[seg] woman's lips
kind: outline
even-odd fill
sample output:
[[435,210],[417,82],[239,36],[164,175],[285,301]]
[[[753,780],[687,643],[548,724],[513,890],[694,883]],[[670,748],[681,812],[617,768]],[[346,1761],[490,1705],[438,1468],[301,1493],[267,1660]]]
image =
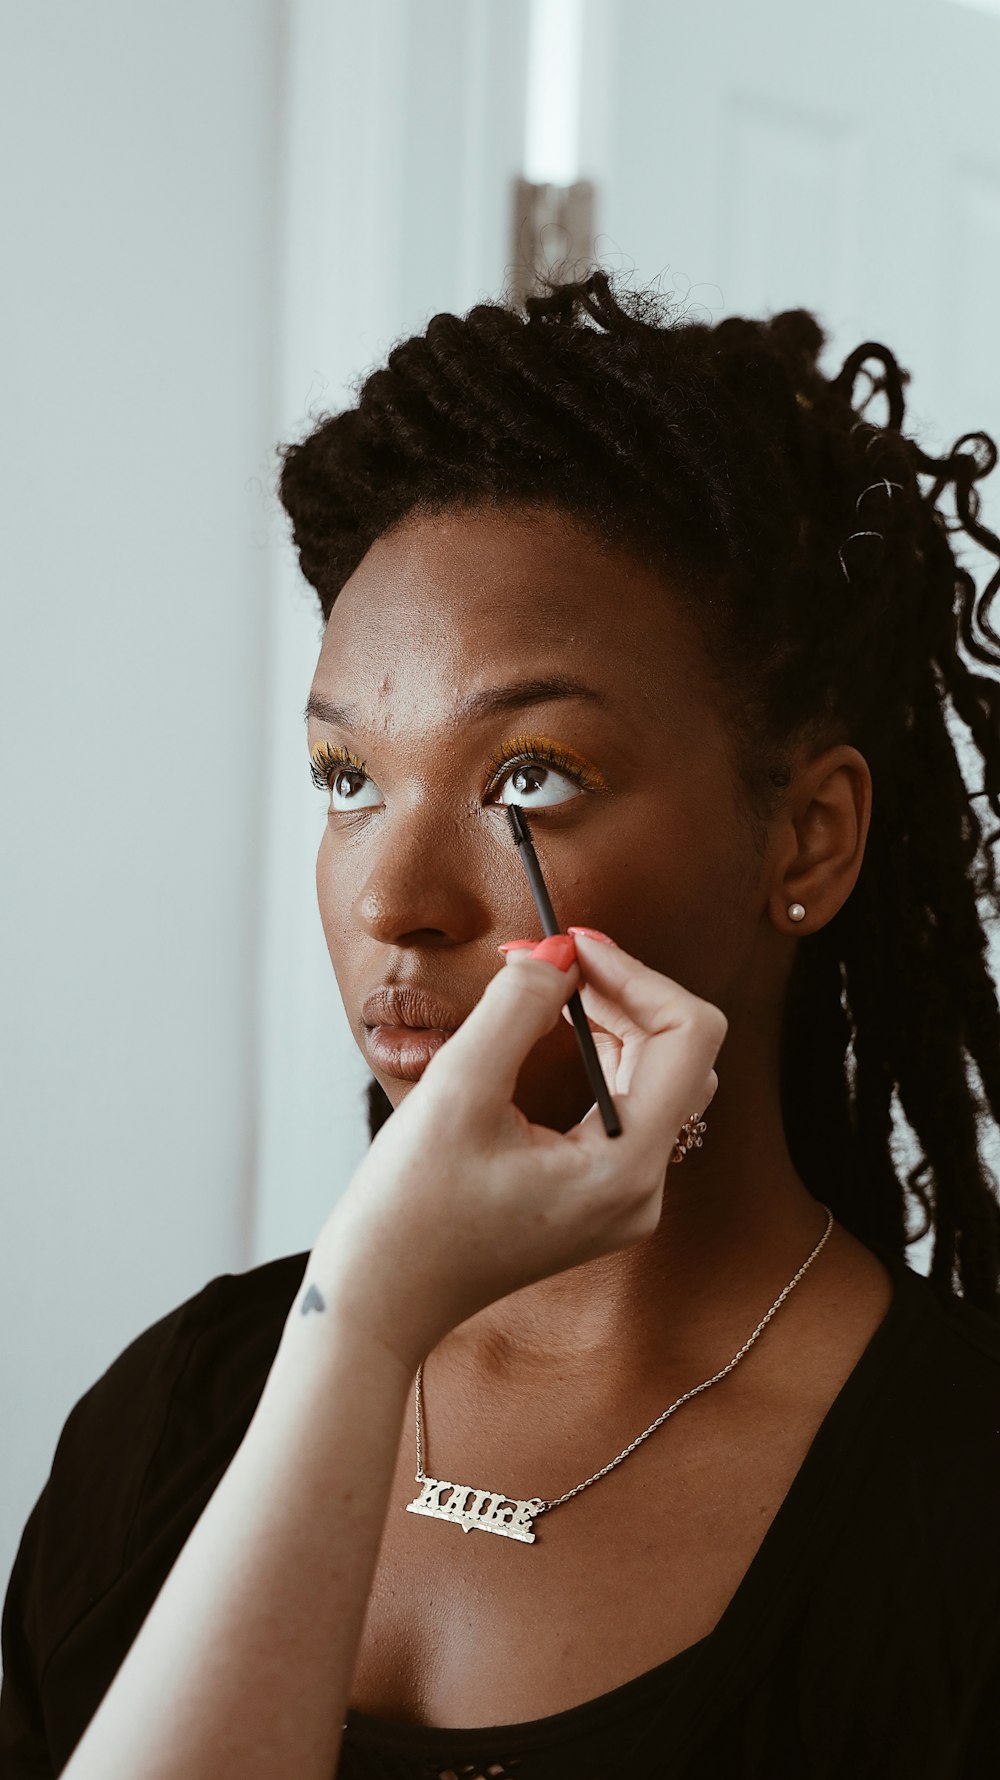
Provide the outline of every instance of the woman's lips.
[[413,1081],[419,1078],[433,1055],[453,1033],[447,1030],[379,1024],[365,1029],[365,1042],[370,1060],[380,1070],[399,1079]]

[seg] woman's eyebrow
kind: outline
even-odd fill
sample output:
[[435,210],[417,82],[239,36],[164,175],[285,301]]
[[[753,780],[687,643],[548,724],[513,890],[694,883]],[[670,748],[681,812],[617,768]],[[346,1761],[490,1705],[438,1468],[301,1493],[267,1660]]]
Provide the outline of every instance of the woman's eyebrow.
[[[609,702],[604,694],[571,677],[558,675],[545,678],[539,678],[482,690],[467,695],[456,708],[454,715],[459,719],[478,720],[510,710],[560,699],[583,698],[606,708]],[[306,722],[312,717],[318,721],[358,732],[363,726],[359,721],[361,714],[356,707],[336,704],[311,691],[303,715]]]

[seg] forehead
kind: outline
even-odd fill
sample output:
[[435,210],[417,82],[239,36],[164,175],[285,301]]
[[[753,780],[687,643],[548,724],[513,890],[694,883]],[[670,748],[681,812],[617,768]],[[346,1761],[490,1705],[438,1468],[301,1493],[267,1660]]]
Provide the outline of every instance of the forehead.
[[339,593],[325,630],[312,690],[365,708],[401,721],[434,705],[440,717],[471,688],[557,671],[580,679],[604,693],[614,707],[663,711],[664,693],[692,683],[692,637],[660,577],[599,541],[587,528],[556,509],[470,509],[410,517],[376,540]]

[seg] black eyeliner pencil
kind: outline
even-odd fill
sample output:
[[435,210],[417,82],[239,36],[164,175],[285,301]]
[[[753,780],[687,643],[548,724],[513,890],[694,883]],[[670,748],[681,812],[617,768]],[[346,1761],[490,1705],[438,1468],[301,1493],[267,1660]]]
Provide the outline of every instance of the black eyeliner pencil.
[[[601,1069],[589,1024],[578,991],[574,991],[567,1003],[590,1084],[608,1136],[613,1137],[621,1134],[622,1129],[616,1109]],[[526,817],[520,806],[508,805],[507,810],[508,820],[546,936],[558,934],[561,930],[552,906],[533,845]]]

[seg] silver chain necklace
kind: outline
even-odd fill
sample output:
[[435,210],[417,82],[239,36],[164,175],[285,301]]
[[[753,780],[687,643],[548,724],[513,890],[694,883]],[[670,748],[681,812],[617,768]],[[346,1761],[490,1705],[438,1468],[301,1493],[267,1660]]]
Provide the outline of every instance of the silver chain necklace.
[[824,1205],[828,1222],[822,1237],[735,1356],[717,1373],[681,1396],[609,1463],[561,1496],[551,1501],[540,1498],[517,1500],[503,1494],[436,1479],[424,1473],[421,1405],[423,1361],[417,1366],[415,1395],[417,1462],[415,1481],[423,1486],[417,1497],[406,1505],[407,1511],[456,1523],[466,1532],[474,1528],[528,1543],[535,1543],[534,1518],[563,1504],[609,1473],[665,1422],[680,1406],[723,1379],[742,1359],[823,1248],[834,1224],[833,1213]]

